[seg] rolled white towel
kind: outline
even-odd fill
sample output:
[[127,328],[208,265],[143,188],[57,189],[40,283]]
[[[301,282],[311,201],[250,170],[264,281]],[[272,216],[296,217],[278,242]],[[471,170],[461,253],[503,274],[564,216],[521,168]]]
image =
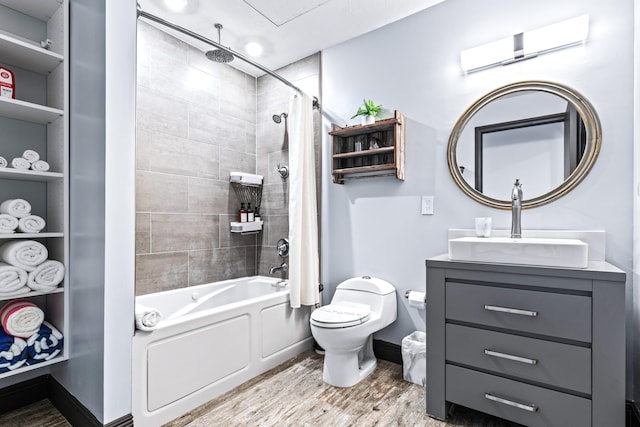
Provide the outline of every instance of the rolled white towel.
[[7,158],[2,157],[1,155],[0,157],[0,167],[7,167],[8,163],[6,159]]
[[65,267],[61,262],[54,260],[48,260],[37,266],[36,269],[28,274],[27,286],[32,290],[37,291],[50,291],[56,288],[62,281],[65,275]]
[[46,224],[45,220],[39,216],[35,215],[29,215],[19,219],[18,222],[18,231],[25,233],[38,233],[45,228]]
[[29,272],[36,270],[37,266],[46,261],[48,257],[48,250],[44,245],[36,241],[30,240],[15,240],[2,244],[0,247],[0,260],[6,263],[23,269]]
[[17,218],[22,218],[27,216],[31,214],[31,206],[29,202],[23,199],[8,199],[0,204],[0,214],[7,214],[13,216]]
[[18,295],[24,292],[24,288],[27,283],[28,276],[26,271],[17,267],[4,263],[0,262],[0,296],[12,296],[17,291],[19,291]]
[[12,167],[16,169],[26,170],[30,169],[31,165],[31,163],[27,160],[21,157],[17,158],[13,158],[11,163]]
[[44,172],[49,171],[50,167],[49,163],[43,160],[39,160],[34,162],[31,164],[31,169],[37,171]]
[[136,326],[139,330],[146,331],[150,331],[154,329],[160,321],[162,316],[161,312],[157,309],[145,306],[136,302],[135,307],[135,320]]
[[5,234],[14,233],[19,224],[19,220],[15,217],[11,215],[7,214],[0,214],[0,233]]
[[0,309],[0,322],[5,332],[13,336],[23,338],[28,338],[38,332],[44,320],[44,312],[38,306],[27,300],[24,299],[20,300],[15,300],[8,303]]
[[31,163],[33,163],[41,159],[39,153],[33,150],[29,149],[28,149],[23,152],[23,153],[22,157]]

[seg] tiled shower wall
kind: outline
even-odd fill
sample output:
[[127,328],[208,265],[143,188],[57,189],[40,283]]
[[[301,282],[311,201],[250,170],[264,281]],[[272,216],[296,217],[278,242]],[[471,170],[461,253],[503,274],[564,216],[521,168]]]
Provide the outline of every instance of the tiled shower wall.
[[228,233],[229,222],[239,207],[236,196],[229,184],[229,171],[234,170],[256,173],[256,79],[231,67],[209,61],[202,52],[147,24],[138,22],[137,142],[136,165],[136,295],[256,274],[256,235],[244,236]]
[[[276,163],[287,161],[287,146],[284,122],[277,126],[270,117],[287,110],[291,90],[271,77],[255,78],[227,65],[209,62],[202,52],[146,23],[138,22],[137,144],[136,151],[136,291],[138,295],[256,274],[268,275],[269,267],[280,263],[274,248],[278,238],[287,236],[287,183],[281,181],[275,170]],[[235,218],[239,203],[228,179],[231,170],[262,174],[266,177],[261,207],[266,230],[257,235],[243,236],[229,232],[229,222]],[[282,74],[310,93],[319,94],[319,55],[314,55],[282,69]],[[315,112],[316,146],[319,140],[319,114]],[[256,134],[256,118],[261,135]],[[256,114],[256,104],[261,112]]]

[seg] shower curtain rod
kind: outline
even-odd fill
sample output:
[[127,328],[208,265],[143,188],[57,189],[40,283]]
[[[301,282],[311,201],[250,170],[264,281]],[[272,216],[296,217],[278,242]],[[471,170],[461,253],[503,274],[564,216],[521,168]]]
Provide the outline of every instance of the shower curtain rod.
[[[259,69],[272,76],[299,93],[301,94],[305,93],[301,89],[280,75],[273,71],[254,61],[235,51],[216,42],[191,31],[178,25],[174,24],[159,17],[142,10],[138,3],[137,10],[137,14],[138,18],[144,18],[180,32],[184,34],[208,44],[214,47],[225,51],[231,54],[235,57]],[[313,107],[318,108],[320,107],[318,98],[313,95]]]

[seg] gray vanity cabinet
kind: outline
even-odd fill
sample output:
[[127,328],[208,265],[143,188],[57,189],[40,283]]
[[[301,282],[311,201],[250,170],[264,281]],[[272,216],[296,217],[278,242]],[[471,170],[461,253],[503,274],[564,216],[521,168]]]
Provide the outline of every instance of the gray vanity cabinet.
[[529,426],[625,426],[625,273],[606,262],[592,262],[587,269],[556,268],[450,261],[446,254],[427,260],[427,370],[426,409],[430,416],[444,420],[451,404],[458,404]]

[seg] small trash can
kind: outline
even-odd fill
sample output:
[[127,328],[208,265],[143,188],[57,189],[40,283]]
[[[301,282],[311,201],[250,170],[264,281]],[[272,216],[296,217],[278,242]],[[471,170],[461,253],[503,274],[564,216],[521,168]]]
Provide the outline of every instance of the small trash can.
[[401,348],[403,364],[403,376],[404,380],[420,385],[426,386],[426,332],[416,331],[403,338]]

